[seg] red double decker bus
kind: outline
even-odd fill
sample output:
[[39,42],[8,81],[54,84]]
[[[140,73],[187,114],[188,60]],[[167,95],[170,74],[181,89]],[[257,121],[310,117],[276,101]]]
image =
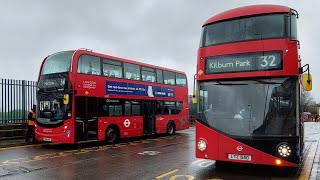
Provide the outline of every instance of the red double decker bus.
[[197,94],[198,112],[196,126],[196,157],[221,161],[298,167],[301,161],[303,148],[303,128],[300,104],[300,79],[306,85],[304,90],[310,90],[311,82],[311,75],[303,73],[298,52],[299,44],[297,37],[297,24],[298,12],[288,7],[275,5],[255,5],[233,9],[214,16],[204,23],[197,62]]
[[134,61],[93,52],[89,50],[81,50],[59,52],[46,57],[42,63],[38,81],[37,100],[36,140],[45,141],[65,143],[74,143],[84,141],[106,141],[112,144],[121,138],[140,136],[147,134],[157,134],[164,133],[173,134],[177,131],[189,128],[189,113],[187,80],[184,72],[159,67]]

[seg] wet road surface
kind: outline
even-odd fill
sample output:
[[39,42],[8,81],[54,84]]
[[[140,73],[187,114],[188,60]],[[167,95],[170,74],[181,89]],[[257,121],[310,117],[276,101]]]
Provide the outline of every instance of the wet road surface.
[[[105,145],[102,143],[90,143],[74,145],[48,144],[16,148],[0,149],[0,179],[66,179],[70,180],[77,179],[117,179],[121,180],[132,179],[144,179],[148,180],[152,179],[169,180],[197,179],[201,180],[212,179],[232,179],[277,180],[298,179],[299,175],[292,173],[291,169],[262,166],[245,165],[226,163],[215,164],[215,161],[204,160],[195,158],[195,146],[194,127],[184,131],[178,132],[173,136],[163,136],[143,138],[127,139],[116,145]],[[306,124],[305,131],[305,152],[308,152],[312,146],[318,143],[320,128],[320,123],[318,124]]]

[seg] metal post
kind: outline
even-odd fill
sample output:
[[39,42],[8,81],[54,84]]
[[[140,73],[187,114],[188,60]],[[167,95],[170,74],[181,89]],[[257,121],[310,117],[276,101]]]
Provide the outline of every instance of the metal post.
[[13,119],[12,116],[13,118],[13,105],[12,107],[13,103],[13,91],[12,86],[13,88],[12,84],[12,80],[10,80],[9,89],[10,87],[10,119],[9,123],[12,123]]
[[3,114],[4,110],[4,103],[3,98],[4,100],[3,96],[4,88],[3,90],[4,83],[4,79],[1,79],[1,124],[3,124],[4,118],[4,112]]
[[25,93],[25,82],[23,79],[22,84],[22,117],[25,122],[26,120],[26,113],[25,110],[26,112],[26,108]]
[[21,83],[19,79],[17,85],[18,83],[18,94],[17,92],[18,96],[18,103],[19,115],[18,119],[19,117],[19,121],[22,121],[21,114]]
[[4,87],[5,85],[4,90],[5,90],[4,93],[5,91],[4,96],[5,100],[4,103],[5,105],[4,108],[5,106],[4,111],[4,121],[6,125],[7,121],[7,86],[6,88],[7,84],[7,80],[5,78],[5,83]]
[[14,99],[14,109],[15,111],[14,116],[14,120],[17,121],[18,121],[17,117],[18,109],[16,107],[16,102],[17,98],[16,91],[17,86],[16,85],[16,80],[14,80],[14,94],[13,92],[14,96],[13,95]]

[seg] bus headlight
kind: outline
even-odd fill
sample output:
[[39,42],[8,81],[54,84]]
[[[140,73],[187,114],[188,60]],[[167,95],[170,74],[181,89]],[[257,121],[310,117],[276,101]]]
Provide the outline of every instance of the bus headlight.
[[291,155],[291,150],[290,146],[289,146],[286,144],[280,144],[282,145],[278,146],[278,154],[279,152],[280,156],[285,157],[287,157]]
[[206,142],[205,141],[201,139],[201,140],[198,141],[197,146],[198,150],[200,151],[204,151],[206,148]]

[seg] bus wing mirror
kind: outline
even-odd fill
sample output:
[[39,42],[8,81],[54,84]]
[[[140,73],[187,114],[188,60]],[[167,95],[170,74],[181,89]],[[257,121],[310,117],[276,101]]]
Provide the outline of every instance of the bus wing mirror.
[[195,104],[197,103],[196,92],[196,73],[194,76],[194,81],[193,85],[194,87],[193,92],[192,103]]
[[312,89],[312,78],[311,74],[307,73],[306,74],[302,74],[302,85],[304,90],[307,91],[311,91]]
[[64,94],[63,99],[63,104],[65,105],[69,104],[69,94]]

